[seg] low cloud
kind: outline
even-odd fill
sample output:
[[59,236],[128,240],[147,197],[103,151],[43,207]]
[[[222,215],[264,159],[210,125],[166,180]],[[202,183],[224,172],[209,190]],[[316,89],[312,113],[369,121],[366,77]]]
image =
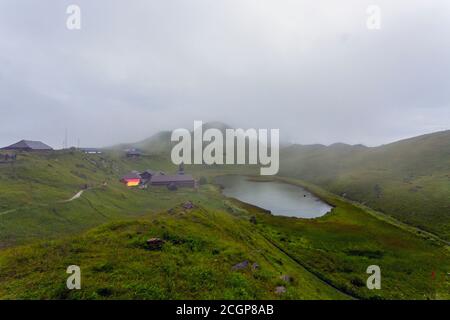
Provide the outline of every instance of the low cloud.
[[66,27],[66,7],[74,1],[59,1],[3,0],[0,5],[0,146],[24,138],[41,140],[61,148],[65,129],[69,130],[70,143],[76,145],[78,138],[83,146],[99,146],[143,139],[160,130],[191,126],[195,119],[206,121],[218,120],[240,127],[281,128],[281,138],[302,143],[332,143],[337,141],[375,145],[418,134],[449,129],[450,109],[450,45],[447,34],[450,29],[450,3],[445,0],[426,2],[417,0],[375,1],[382,11],[382,29],[370,32],[366,26],[366,9],[373,1],[350,0],[346,1],[231,0],[107,1],[76,0],[82,11],[82,29],[70,32]]

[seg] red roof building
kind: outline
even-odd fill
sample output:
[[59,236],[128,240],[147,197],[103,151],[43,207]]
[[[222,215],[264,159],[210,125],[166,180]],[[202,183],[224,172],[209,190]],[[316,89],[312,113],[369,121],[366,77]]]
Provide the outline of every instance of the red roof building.
[[127,185],[125,186],[132,187],[139,186],[141,182],[141,177],[137,171],[133,171],[129,173],[122,177],[120,181]]

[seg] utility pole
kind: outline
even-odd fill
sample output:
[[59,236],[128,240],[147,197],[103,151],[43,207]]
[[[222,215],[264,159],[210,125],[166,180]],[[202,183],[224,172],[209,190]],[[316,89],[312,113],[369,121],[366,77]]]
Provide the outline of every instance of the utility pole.
[[65,134],[64,145],[64,149],[67,149],[68,147],[68,131],[66,126],[65,130]]

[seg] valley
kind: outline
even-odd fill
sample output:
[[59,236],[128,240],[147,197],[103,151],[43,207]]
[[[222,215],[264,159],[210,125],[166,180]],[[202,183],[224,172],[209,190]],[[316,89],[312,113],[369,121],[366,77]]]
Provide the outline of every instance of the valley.
[[[229,174],[259,177],[257,166],[186,166],[186,171],[204,182],[197,189],[183,188],[173,191],[163,188],[128,188],[119,182],[120,175],[130,170],[156,168],[169,172],[178,170],[163,155],[147,154],[138,159],[128,159],[115,150],[99,155],[86,154],[76,151],[59,151],[46,154],[22,153],[14,164],[0,167],[1,212],[9,212],[0,217],[0,299],[245,299],[449,299],[450,282],[446,274],[450,268],[450,249],[441,239],[399,222],[392,218],[296,178],[273,178],[301,186],[334,207],[332,211],[316,219],[302,219],[271,215],[265,210],[225,196],[215,182],[215,177]],[[80,265],[83,277],[83,290],[65,290],[66,267],[73,264]],[[368,265],[380,265],[382,272],[382,290],[368,290],[365,284]],[[160,251],[148,250],[145,240],[156,237],[165,241]],[[89,188],[79,197],[70,202],[61,202],[71,198],[86,184]],[[247,261],[249,266],[236,269],[236,265]],[[440,281],[433,281],[432,273],[438,275]],[[193,203],[189,210],[182,204]]]

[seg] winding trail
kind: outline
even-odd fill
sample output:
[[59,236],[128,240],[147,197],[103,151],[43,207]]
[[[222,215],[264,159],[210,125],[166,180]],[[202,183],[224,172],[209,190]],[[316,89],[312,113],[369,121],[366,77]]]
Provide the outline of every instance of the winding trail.
[[79,198],[80,198],[84,191],[85,190],[81,190],[77,193],[71,198],[63,202],[70,202]]
[[3,211],[5,212],[0,212],[0,216],[15,212],[16,211],[18,210],[16,209],[10,209],[12,210]]
[[[74,195],[74,196],[67,200],[64,200],[58,202],[60,203],[68,203],[73,201],[81,197],[85,190],[81,190]],[[0,216],[6,215],[17,211],[20,209],[24,208],[26,207],[21,207],[23,208],[17,208],[8,210],[1,212],[0,211]],[[48,204],[42,204],[39,206],[48,206]]]

